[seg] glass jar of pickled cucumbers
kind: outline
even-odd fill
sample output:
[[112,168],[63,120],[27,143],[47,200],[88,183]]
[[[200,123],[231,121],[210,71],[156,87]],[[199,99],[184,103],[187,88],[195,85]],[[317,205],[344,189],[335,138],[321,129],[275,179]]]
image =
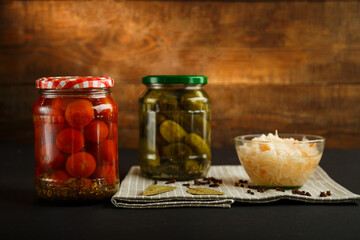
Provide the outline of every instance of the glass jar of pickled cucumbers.
[[113,79],[107,77],[70,76],[66,77],[47,77],[36,80],[36,86],[40,91],[40,95],[33,107],[33,113],[35,140],[35,187],[38,197],[53,201],[91,201],[109,198],[119,189],[118,158],[117,118],[118,106],[110,95],[110,88],[113,84]]
[[140,137],[139,146],[140,150],[139,159],[142,175],[149,178],[162,179],[190,180],[206,176],[211,163],[211,104],[209,96],[203,89],[203,85],[207,84],[207,78],[203,76],[183,75],[177,75],[167,76],[162,75],[158,76],[148,76],[143,78],[143,83],[147,86],[148,90],[145,94],[139,101]]

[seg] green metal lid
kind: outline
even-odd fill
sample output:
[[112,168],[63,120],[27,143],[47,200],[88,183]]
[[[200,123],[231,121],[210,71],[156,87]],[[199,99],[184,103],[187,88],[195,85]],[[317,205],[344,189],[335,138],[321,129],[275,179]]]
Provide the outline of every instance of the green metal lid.
[[143,77],[142,80],[143,84],[207,84],[207,77],[199,75],[151,75],[149,76]]

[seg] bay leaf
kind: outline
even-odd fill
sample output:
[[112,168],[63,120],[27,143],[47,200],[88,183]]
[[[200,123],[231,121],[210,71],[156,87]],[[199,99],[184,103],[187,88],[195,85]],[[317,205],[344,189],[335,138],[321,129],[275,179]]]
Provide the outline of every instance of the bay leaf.
[[141,195],[145,196],[149,196],[156,195],[167,192],[172,191],[177,188],[175,187],[168,186],[156,185],[149,185],[144,191]]
[[187,192],[194,195],[224,195],[224,193],[219,191],[213,190],[215,189],[203,188],[189,188],[188,187]]

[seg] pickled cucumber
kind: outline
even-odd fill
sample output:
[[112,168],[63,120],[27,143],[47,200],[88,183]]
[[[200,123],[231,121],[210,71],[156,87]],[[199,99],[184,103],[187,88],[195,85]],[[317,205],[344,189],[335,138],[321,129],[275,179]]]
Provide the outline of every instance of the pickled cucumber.
[[153,141],[155,141],[156,133],[156,112],[150,111],[146,112],[142,112],[140,116],[140,136],[145,138],[150,139]]
[[168,91],[162,89],[159,89],[155,90],[149,90],[142,99],[142,102],[148,104],[154,104],[158,103],[160,99],[164,94],[168,93]]
[[164,112],[169,111],[176,111],[178,110],[179,100],[178,102],[178,97],[170,92],[166,92],[168,93],[163,94],[160,98],[158,102],[159,107],[160,111]]
[[165,112],[162,112],[167,119],[172,120],[176,122],[181,124],[180,118],[181,114],[181,112],[179,111],[169,111]]
[[192,173],[196,173],[202,171],[203,168],[198,161],[189,159],[187,160],[186,160],[184,168],[186,170],[184,171],[190,174]]
[[147,153],[149,154],[144,155],[144,157],[147,161],[146,164],[150,167],[156,167],[160,165],[160,157],[157,151],[155,154],[151,154]]
[[175,112],[168,112],[164,113],[165,116],[171,120],[179,124],[189,133],[195,133],[203,138],[209,138],[210,136],[210,131],[211,127],[210,123],[207,119],[209,114],[203,113],[202,115],[185,112],[182,112],[179,111]]
[[180,119],[179,121],[185,130],[190,133],[195,133],[204,139],[206,139],[210,137],[210,129],[211,127],[209,121],[205,118],[199,115],[187,113],[183,113],[185,114],[181,114]]
[[156,143],[158,147],[159,145],[159,147],[167,145],[168,143],[161,135],[158,127],[156,138]]
[[160,156],[158,152],[157,146],[155,141],[150,141],[147,139],[140,139],[140,150],[141,160],[142,158],[145,162],[145,165],[152,167],[156,167],[156,166],[160,165]]
[[209,110],[209,103],[208,98],[204,96],[203,92],[198,90],[194,90],[182,95],[180,99],[181,106],[182,106],[184,110],[199,111],[205,111]]
[[168,145],[167,145],[162,148],[162,155],[174,162],[182,162],[186,160],[192,153],[191,149],[185,144],[181,143],[173,143]]
[[165,120],[160,126],[160,132],[162,136],[166,141],[170,143],[179,142],[187,135],[187,132],[177,123],[171,120]]
[[184,138],[184,142],[193,150],[193,152],[199,155],[206,155],[207,158],[211,158],[211,152],[210,148],[206,142],[198,135],[194,133],[190,133]]

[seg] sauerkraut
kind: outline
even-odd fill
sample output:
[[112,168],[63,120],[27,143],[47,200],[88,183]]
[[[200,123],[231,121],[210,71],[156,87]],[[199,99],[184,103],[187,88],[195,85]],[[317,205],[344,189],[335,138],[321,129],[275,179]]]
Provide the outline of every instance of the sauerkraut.
[[240,161],[250,178],[256,185],[269,186],[278,186],[287,187],[302,186],[311,175],[317,166],[321,158],[322,152],[318,149],[316,144],[312,143],[305,139],[301,140],[296,140],[292,138],[280,138],[277,133],[274,134],[262,135],[259,137],[254,138],[250,141],[246,141],[243,145],[237,147],[237,151]]

